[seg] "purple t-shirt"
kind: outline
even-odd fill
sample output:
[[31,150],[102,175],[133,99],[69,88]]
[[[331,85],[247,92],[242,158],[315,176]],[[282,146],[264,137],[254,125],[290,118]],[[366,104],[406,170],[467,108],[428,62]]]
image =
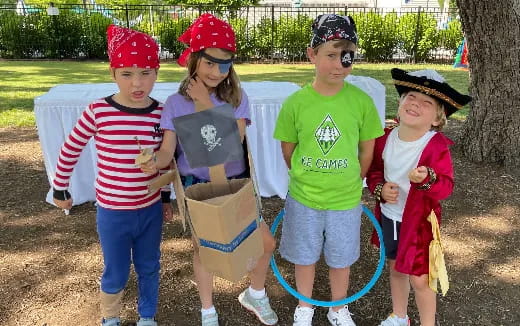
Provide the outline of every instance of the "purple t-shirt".
[[[164,105],[160,125],[162,129],[175,131],[175,127],[172,119],[189,114],[195,113],[195,106],[193,101],[188,100],[178,93],[176,93],[168,97]],[[177,146],[176,151],[177,155],[177,164],[180,174],[184,176],[192,175],[200,179],[209,180],[209,170],[207,167],[197,168],[190,168],[182,146],[177,138]],[[235,116],[237,120],[242,118],[246,120],[248,126],[250,123],[250,114],[248,97],[242,88],[242,96],[240,105],[235,110]],[[232,177],[243,173],[245,169],[245,160],[226,162],[224,165],[227,177]],[[215,106],[226,103],[220,100],[212,93],[210,97]]]

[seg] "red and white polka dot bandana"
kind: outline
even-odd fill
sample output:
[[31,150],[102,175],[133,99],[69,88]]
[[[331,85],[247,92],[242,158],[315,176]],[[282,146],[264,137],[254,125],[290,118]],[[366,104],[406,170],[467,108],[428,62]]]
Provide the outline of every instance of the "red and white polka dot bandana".
[[228,50],[236,54],[236,45],[235,34],[230,24],[222,20],[217,18],[211,14],[205,13],[195,20],[192,24],[178,39],[181,42],[188,45],[188,48],[184,50],[178,60],[179,65],[186,66],[188,58],[191,53],[200,51],[207,48],[218,48]]
[[160,67],[158,54],[159,48],[155,41],[148,35],[144,33],[110,24],[107,29],[108,53],[111,68],[134,67],[148,69],[153,69]]

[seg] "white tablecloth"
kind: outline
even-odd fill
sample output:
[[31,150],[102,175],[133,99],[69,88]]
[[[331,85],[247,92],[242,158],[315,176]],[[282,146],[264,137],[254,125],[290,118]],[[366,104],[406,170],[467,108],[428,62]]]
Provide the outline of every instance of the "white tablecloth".
[[355,85],[370,95],[377,109],[383,128],[385,125],[385,116],[386,94],[386,88],[382,83],[375,79],[370,77],[350,75],[345,79],[349,82]]
[[[250,101],[252,125],[247,128],[247,134],[258,180],[258,185],[261,196],[267,197],[275,195],[285,199],[288,186],[288,180],[287,169],[283,159],[279,142],[273,138],[273,134],[276,120],[281,105],[287,96],[301,88],[297,84],[286,82],[242,82],[242,86],[248,95]],[[69,84],[59,85],[50,89],[47,93],[34,99],[37,129],[44,157],[44,163],[50,185],[55,173],[56,164],[61,146],[72,129],[82,112],[89,103],[96,99],[111,95],[117,91],[117,86],[113,82],[103,84]],[[97,173],[95,147],[92,139],[82,153],[71,178],[69,190],[74,200],[74,205],[95,200],[94,180]],[[357,85],[371,95],[375,102],[382,120],[384,122],[384,86],[382,93],[375,82],[365,77],[354,76],[349,81]],[[160,101],[164,102],[169,95],[177,91],[179,83],[156,83],[151,96]],[[47,202],[52,203],[52,191],[49,191],[46,198]]]

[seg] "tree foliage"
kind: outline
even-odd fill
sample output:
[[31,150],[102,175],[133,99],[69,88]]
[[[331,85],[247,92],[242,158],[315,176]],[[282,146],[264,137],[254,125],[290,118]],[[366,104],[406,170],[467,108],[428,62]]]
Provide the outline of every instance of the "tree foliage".
[[395,12],[388,13],[384,15],[373,12],[369,12],[367,13],[358,13],[353,16],[357,26],[359,39],[358,46],[367,60],[372,61],[382,61],[391,59],[399,42],[398,31],[398,18]]

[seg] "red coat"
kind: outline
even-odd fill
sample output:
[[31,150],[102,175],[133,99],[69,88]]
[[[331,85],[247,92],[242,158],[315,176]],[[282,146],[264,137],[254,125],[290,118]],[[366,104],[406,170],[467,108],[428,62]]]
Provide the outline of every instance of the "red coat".
[[[449,146],[454,143],[441,133],[437,133],[431,139],[424,149],[417,165],[431,167],[437,175],[437,180],[429,190],[419,190],[415,188],[421,184],[412,183],[404,209],[400,231],[398,249],[396,259],[395,269],[402,273],[412,275],[421,275],[429,273],[429,243],[433,239],[430,222],[426,220],[433,208],[440,224],[441,218],[441,211],[440,200],[445,200],[453,191],[453,168]],[[373,161],[367,175],[367,183],[372,194],[377,184],[384,182],[384,163],[382,155],[390,130],[385,128],[385,134],[377,139],[375,145]],[[380,203],[376,202],[375,213],[376,218],[381,222],[381,212]],[[379,246],[379,239],[374,229],[372,236],[372,244]],[[423,182],[428,181],[428,176]]]

